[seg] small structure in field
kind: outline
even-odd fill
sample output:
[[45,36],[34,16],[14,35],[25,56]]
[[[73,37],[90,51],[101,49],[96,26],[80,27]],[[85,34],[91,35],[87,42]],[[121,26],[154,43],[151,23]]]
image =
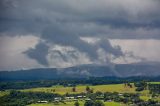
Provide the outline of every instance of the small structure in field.
[[78,98],[76,99],[82,99],[87,97],[85,96],[80,95],[76,97]]
[[73,101],[78,101],[78,99],[73,99]]
[[54,101],[58,102],[62,100],[62,98],[60,97],[56,97],[55,96]]
[[68,101],[74,101],[75,97],[65,97],[65,100]]
[[66,100],[70,100],[74,99],[74,97],[65,97]]
[[112,100],[107,100],[107,102],[112,102]]
[[120,93],[117,95],[122,96],[124,95]]
[[84,100],[86,101],[90,101],[92,99],[88,98],[86,99]]
[[37,101],[37,103],[48,103],[48,101]]

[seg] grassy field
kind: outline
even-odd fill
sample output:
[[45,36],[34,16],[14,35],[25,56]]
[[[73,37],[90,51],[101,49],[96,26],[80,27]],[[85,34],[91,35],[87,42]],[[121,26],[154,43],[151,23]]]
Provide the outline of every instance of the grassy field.
[[[74,106],[74,103],[76,102],[66,102],[66,104],[62,103],[55,104],[53,103],[41,103],[37,104],[39,103],[28,105],[31,106]],[[84,102],[83,101],[79,101],[80,106],[84,106]]]
[[115,102],[104,102],[105,106],[128,106],[125,104],[123,104]]
[[150,84],[160,84],[160,82],[147,82]]
[[[61,103],[57,104],[52,103],[48,103],[44,104],[46,103],[38,104],[39,103],[35,104],[28,105],[30,106],[74,106],[74,103],[76,102],[66,102],[66,104]],[[116,102],[104,102],[105,106],[126,106],[128,105],[118,103]],[[84,106],[84,101],[80,101],[79,100],[80,106]]]
[[[135,91],[136,87],[135,89],[133,82],[132,84],[133,88],[125,87],[124,84],[118,84],[102,85],[98,85],[94,86],[88,85],[77,85],[76,88],[76,92],[74,92],[72,91],[72,87],[65,87],[57,85],[58,86],[47,87],[43,87],[27,89],[20,90],[20,91],[27,92],[40,92],[53,93],[57,93],[62,95],[67,93],[72,94],[86,92],[86,86],[88,86],[92,89],[93,89],[94,92],[98,91],[105,92],[111,92],[128,93],[140,93],[140,98],[146,101],[150,99],[151,97],[150,93],[149,95],[149,90],[145,90],[141,92],[137,92]],[[38,103],[30,105],[31,106],[74,106],[74,102],[66,102],[66,104],[60,103],[56,105],[57,104],[49,103],[44,104],[42,103],[43,104],[38,104]],[[122,104],[114,102],[104,102],[105,104],[105,106],[127,106],[124,104]],[[5,90],[7,91],[0,91],[0,96],[3,96],[9,94],[9,90]],[[84,101],[80,101],[80,106],[83,106],[84,105]],[[150,82],[148,83],[156,84],[160,84],[160,82]],[[160,98],[152,98],[152,99],[160,101]]]
[[[77,86],[76,87],[76,92],[74,92],[72,91],[72,87],[70,87],[57,86],[49,87],[36,88],[21,90],[22,91],[29,92],[27,91],[34,92],[43,92],[54,93],[63,94],[61,95],[68,93],[72,94],[77,93],[81,93],[87,91],[85,90],[87,85],[79,85]],[[89,86],[92,90],[93,89],[94,92],[98,91],[105,92],[112,92],[127,93],[133,93],[135,92],[135,88],[133,85],[133,88],[125,87],[124,84],[112,84],[110,85],[103,85]],[[52,91],[55,90],[55,92]]]
[[[132,84],[133,86],[132,88],[126,87],[125,88],[124,84],[112,84],[108,85],[102,85],[90,86],[88,85],[90,88],[94,90],[94,92],[98,91],[105,92],[112,92],[127,93],[139,93],[141,94],[140,98],[143,100],[148,101],[146,100],[150,99],[151,95],[149,94],[149,90],[145,90],[141,92],[137,92],[135,91],[136,87],[135,89],[134,84]],[[44,92],[53,93],[57,93],[62,95],[67,93],[72,94],[77,93],[81,93],[87,91],[85,90],[87,85],[80,85],[76,86],[76,92],[74,92],[72,91],[72,87],[55,86],[51,87],[34,88],[30,89],[25,89],[21,91],[28,92],[28,91],[31,92]],[[119,106],[120,104],[109,102],[110,103],[106,103],[106,105],[109,104],[107,105],[112,106],[112,104],[114,104],[113,106]],[[160,82],[150,82],[148,83],[156,84],[160,84]],[[154,99],[160,101],[159,97]],[[55,90],[55,92],[52,91]]]
[[[85,92],[86,86],[88,85],[78,85],[76,88],[76,92],[72,92],[72,87],[70,87],[56,86],[50,87],[36,88],[21,90],[25,92],[31,91],[29,92],[42,92],[55,93],[62,94],[62,95],[66,93],[70,93],[71,94]],[[94,92],[98,91],[105,92],[112,92],[127,93],[138,93],[135,91],[135,87],[133,86],[132,88],[126,87],[125,88],[124,84],[113,84],[109,85],[103,85],[89,86],[90,88],[94,90]],[[140,98],[143,100],[148,101],[146,100],[150,99],[150,96],[152,95],[150,95],[148,90],[145,90],[141,92],[137,92],[141,94]],[[119,106],[119,104],[113,103],[115,105],[112,105],[114,106]],[[157,99],[156,100],[160,101],[160,99],[155,98]],[[158,82],[151,82],[154,83],[160,83]],[[109,106],[111,106],[112,103],[110,105],[110,102],[109,102]],[[53,90],[54,88],[55,92],[53,92]]]
[[9,91],[7,90],[5,91],[0,91],[0,97],[6,95],[10,94],[9,93]]

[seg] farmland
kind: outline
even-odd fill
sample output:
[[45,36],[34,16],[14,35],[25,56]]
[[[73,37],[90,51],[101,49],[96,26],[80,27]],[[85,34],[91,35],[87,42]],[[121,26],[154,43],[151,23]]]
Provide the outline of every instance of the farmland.
[[[124,83],[120,84],[111,84],[97,85],[85,84],[81,84],[74,86],[70,86],[54,85],[50,87],[41,87],[25,89],[18,89],[13,92],[12,90],[4,90],[0,92],[0,97],[2,97],[2,98],[8,95],[11,95],[8,97],[12,97],[13,95],[14,100],[19,101],[21,101],[22,96],[26,96],[26,101],[30,101],[30,97],[34,99],[31,99],[32,103],[27,106],[74,106],[75,101],[74,99],[67,101],[69,100],[64,99],[57,102],[54,101],[54,98],[58,96],[60,97],[64,97],[71,96],[77,97],[77,95],[81,95],[83,94],[88,97],[80,99],[77,99],[75,100],[79,102],[79,106],[84,106],[84,104],[87,98],[90,98],[91,94],[93,96],[92,94],[97,95],[96,93],[99,92],[104,95],[102,96],[98,96],[98,98],[102,98],[99,100],[106,106],[129,106],[128,103],[129,103],[130,105],[131,100],[129,100],[130,102],[124,103],[122,99],[127,98],[138,98],[144,101],[148,101],[151,99],[160,102],[159,95],[154,97],[151,97],[154,95],[150,94],[150,93],[149,89],[145,89],[141,91],[137,91],[137,86],[134,84],[136,83]],[[47,103],[37,103],[38,100],[47,100]],[[160,82],[147,82],[147,84],[160,84]],[[109,102],[107,98],[105,99],[105,95],[111,95],[107,97],[111,97],[109,100]],[[87,91],[86,88],[89,87],[90,91]],[[119,95],[123,95],[124,96],[119,96]],[[75,89],[73,92],[73,88]],[[33,97],[31,96],[29,95],[33,95]],[[19,96],[14,96],[17,95]],[[97,96],[96,99],[97,101]]]
[[[67,93],[72,94],[76,94],[80,93],[85,92],[86,86],[88,86],[92,89],[93,89],[94,92],[100,91],[101,92],[111,92],[126,93],[140,93],[142,95],[142,99],[146,100],[146,98],[149,98],[150,94],[149,96],[149,92],[148,90],[144,90],[140,92],[136,92],[135,90],[136,88],[133,84],[132,82],[133,87],[132,88],[126,87],[125,88],[124,84],[116,84],[102,85],[98,85],[94,86],[90,85],[77,85],[76,88],[76,92],[74,92],[72,91],[72,87],[55,86],[51,87],[45,87],[39,88],[25,89],[20,91],[27,92],[38,92],[53,93],[57,93],[63,95]],[[155,81],[154,83],[156,83]]]
[[[21,90],[24,92],[40,92],[40,91],[48,93],[56,93],[63,95],[67,93],[72,94],[76,94],[80,93],[85,92],[85,90],[86,86],[88,86],[96,92],[100,91],[103,92],[110,92],[127,93],[140,93],[141,96],[140,97],[142,100],[147,101],[150,99],[151,95],[149,94],[149,90],[144,90],[140,92],[135,91],[136,88],[133,83],[130,83],[134,86],[132,88],[126,87],[125,88],[124,84],[118,84],[102,85],[98,85],[94,86],[90,85],[78,85],[76,87],[76,92],[74,92],[72,91],[72,87],[55,86],[44,88],[46,87],[40,88],[36,88]],[[103,103],[107,106],[126,106],[128,105],[116,102],[105,102]],[[33,104],[29,106],[57,106],[52,103],[50,104]],[[61,103],[57,105],[62,106],[74,106],[74,102],[68,102],[65,104]],[[155,84],[159,84],[159,82],[151,82],[149,83]],[[80,104],[80,106],[83,106],[84,102],[79,102]],[[160,99],[158,98],[153,98],[156,100],[160,101]],[[54,92],[53,91],[54,88]]]
[[[110,85],[98,85],[94,86],[88,85],[77,85],[76,88],[76,92],[74,92],[72,91],[72,87],[70,87],[57,86],[49,87],[35,88],[22,90],[20,91],[29,92],[41,92],[39,91],[49,93],[55,93],[62,94],[62,95],[68,93],[73,94],[85,92],[86,86],[89,86],[92,90],[93,88],[94,92],[98,91],[105,92],[112,92],[127,93],[134,93],[135,91],[135,87],[131,88],[127,87],[124,87],[124,84],[112,84]],[[54,92],[53,91],[54,89]]]

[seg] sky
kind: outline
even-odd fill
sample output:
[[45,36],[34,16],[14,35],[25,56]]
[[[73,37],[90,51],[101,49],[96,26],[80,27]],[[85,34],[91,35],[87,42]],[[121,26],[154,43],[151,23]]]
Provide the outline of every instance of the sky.
[[0,70],[10,70],[40,68],[62,68],[86,64],[97,64],[101,65],[120,64],[127,64],[141,62],[160,62],[160,0],[0,0]]

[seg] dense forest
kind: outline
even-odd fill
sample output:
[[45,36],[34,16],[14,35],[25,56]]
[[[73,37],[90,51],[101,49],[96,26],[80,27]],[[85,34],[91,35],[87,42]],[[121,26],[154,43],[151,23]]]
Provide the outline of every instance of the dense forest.
[[25,106],[32,103],[36,103],[38,100],[42,100],[44,99],[50,101],[54,99],[54,97],[61,96],[57,94],[48,93],[40,92],[33,92],[35,93],[31,92],[22,92],[13,90],[13,91],[10,92],[10,94],[2,97],[0,97],[0,100],[1,106]]
[[25,81],[27,80],[21,81],[0,81],[0,90],[11,89],[23,89],[39,87],[48,87],[59,84],[57,85],[69,86],[73,86],[79,84],[89,84],[93,85],[110,84],[116,84],[130,82],[145,81],[160,81],[160,77],[129,77],[125,78],[115,77],[90,77],[88,78],[73,78],[52,80],[41,80]]

